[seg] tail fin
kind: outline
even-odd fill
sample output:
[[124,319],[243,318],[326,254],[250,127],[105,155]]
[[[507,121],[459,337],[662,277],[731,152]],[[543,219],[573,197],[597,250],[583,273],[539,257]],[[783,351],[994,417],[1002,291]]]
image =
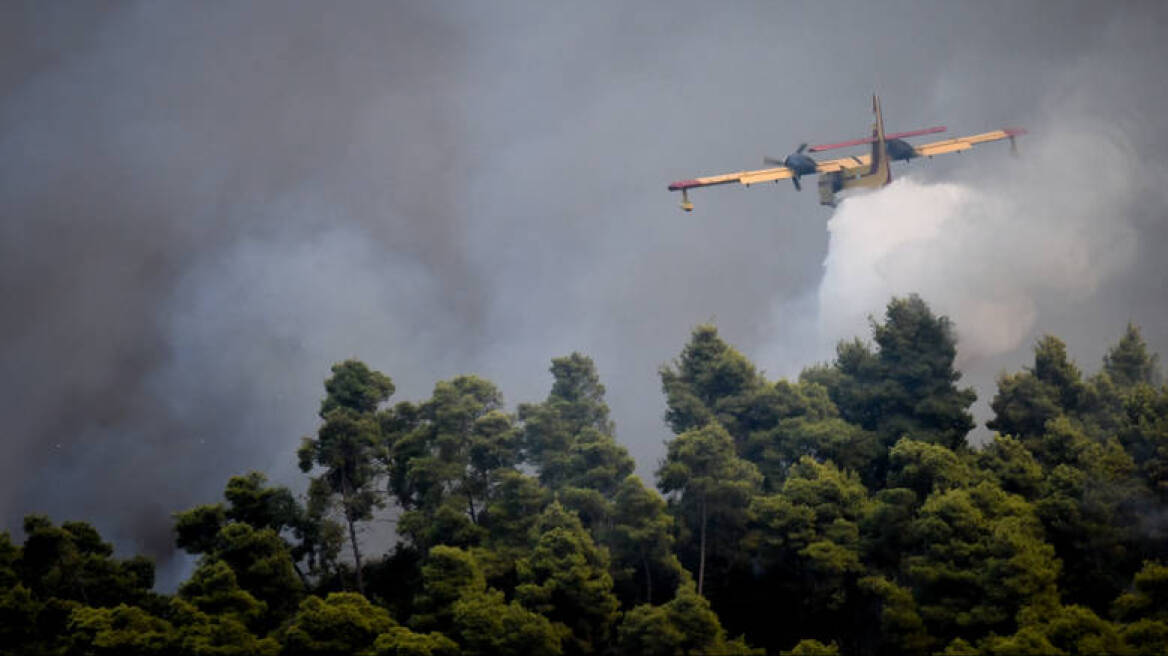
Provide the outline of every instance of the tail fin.
[[881,184],[887,184],[891,182],[891,170],[889,166],[884,128],[878,96],[873,94],[873,110],[875,118],[872,135],[873,140],[872,145],[870,174],[878,176]]

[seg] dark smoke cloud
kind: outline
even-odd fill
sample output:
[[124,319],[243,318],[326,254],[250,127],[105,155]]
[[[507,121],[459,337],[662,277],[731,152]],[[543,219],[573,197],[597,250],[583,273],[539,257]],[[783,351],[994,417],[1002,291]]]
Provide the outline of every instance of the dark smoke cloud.
[[[548,359],[577,349],[594,356],[610,394],[619,435],[650,475],[666,438],[656,368],[679,351],[694,323],[715,319],[724,335],[775,374],[795,374],[838,336],[801,334],[796,327],[819,315],[818,298],[831,214],[788,187],[696,193],[697,212],[683,215],[663,186],[671,179],[754,166],[803,142],[860,136],[867,127],[867,94],[880,90],[891,130],[943,123],[959,134],[1020,122],[1036,132],[1069,105],[1075,118],[1124,135],[1136,163],[1154,161],[1168,144],[1164,115],[1165,12],[1157,4],[913,4],[782,7],[760,2],[711,13],[708,4],[542,6],[538,4],[254,3],[196,6],[164,3],[54,4],[29,2],[0,7],[0,395],[7,457],[0,461],[0,512],[11,530],[28,511],[93,521],[122,548],[169,557],[169,512],[217,498],[227,477],[256,467],[293,486],[303,483],[293,464],[298,437],[313,430],[322,381],[332,362],[357,356],[394,377],[401,398],[424,398],[435,380],[470,371],[494,379],[514,403],[546,395]],[[1164,196],[1139,187],[1121,217],[1136,234],[1136,254],[1083,297],[1037,291],[1032,332],[1063,335],[1088,369],[1131,317],[1159,351],[1166,347]],[[920,184],[980,185],[978,164],[994,167],[1005,155],[989,151],[918,167]],[[1018,366],[1022,346],[982,363],[986,371]],[[983,398],[993,390],[988,373],[977,380]]]
[[215,496],[228,475],[253,468],[286,473],[298,435],[311,430],[317,392],[330,362],[356,355],[377,355],[376,342],[407,353],[417,334],[443,339],[447,349],[474,348],[440,326],[469,327],[481,322],[483,294],[460,252],[458,211],[443,189],[466,118],[447,98],[465,61],[458,28],[422,9],[351,5],[342,16],[315,6],[234,5],[212,8],[148,3],[111,6],[91,18],[41,4],[10,8],[9,30],[25,36],[8,44],[0,118],[0,191],[4,212],[1,264],[6,310],[0,328],[8,456],[3,461],[3,515],[12,527],[26,511],[91,518],[118,541],[160,556],[170,550],[168,512]]

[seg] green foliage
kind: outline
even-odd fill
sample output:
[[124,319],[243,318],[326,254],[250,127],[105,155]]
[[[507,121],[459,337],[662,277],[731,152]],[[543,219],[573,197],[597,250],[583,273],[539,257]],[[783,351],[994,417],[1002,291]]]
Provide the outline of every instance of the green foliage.
[[742,639],[728,640],[716,614],[712,611],[708,602],[696,592],[691,579],[679,587],[673,600],[661,606],[641,605],[627,612],[619,628],[618,653],[630,656],[672,656],[678,654],[715,654],[729,656],[762,654],[763,650],[749,648]]
[[549,401],[555,400],[564,402],[565,408],[558,413],[570,424],[570,429],[577,432],[587,427],[592,427],[601,432],[612,433],[613,425],[609,418],[609,410],[604,399],[605,389],[597,375],[593,361],[587,356],[574,352],[569,356],[552,360],[551,372],[555,381],[549,395]]
[[607,552],[595,546],[577,518],[568,512],[558,503],[553,503],[542,515],[537,529],[538,539],[530,557],[520,560],[517,566],[520,584],[516,589],[516,597],[523,605],[568,628],[571,637],[565,645],[565,654],[585,654],[603,651],[609,640],[609,630],[617,618],[618,601],[613,593]]
[[539,484],[538,479],[515,471],[503,471],[498,474],[494,495],[485,511],[490,519],[490,541],[494,550],[509,553],[517,557],[526,551],[532,541],[536,523],[552,497],[551,491]]
[[419,611],[410,622],[416,629],[440,631],[458,644],[463,654],[538,654],[557,655],[562,653],[561,643],[570,631],[564,626],[555,627],[548,618],[525,608],[516,601],[507,604],[502,593],[488,587],[480,565],[469,552],[454,547],[438,546],[431,549],[423,569],[424,591],[418,603]]
[[1102,612],[1138,567],[1141,554],[1161,553],[1141,516],[1157,491],[1160,465],[1155,456],[1159,433],[1168,434],[1163,419],[1168,404],[1157,405],[1157,393],[1147,384],[1155,375],[1155,357],[1149,355],[1137,329],[1129,325],[1126,335],[1105,357],[1104,372],[1084,381],[1077,367],[1067,359],[1065,345],[1054,337],[1046,336],[1036,345],[1034,366],[1019,374],[1002,378],[992,406],[996,416],[987,426],[1016,436],[1035,461],[1034,465],[1013,441],[999,440],[1002,446],[989,449],[982,459],[1003,486],[1034,500],[1048,538],[1060,559],[1074,565],[1064,568],[1059,584],[1064,598]]
[[287,546],[272,529],[257,530],[246,524],[236,523],[227,526],[219,533],[222,544],[215,557],[227,564],[234,573],[240,587],[267,606],[271,620],[276,621],[285,617],[296,607],[304,593],[304,586],[295,572]]
[[317,439],[305,438],[298,453],[301,471],[308,472],[319,466],[325,470],[318,479],[328,493],[342,496],[341,511],[349,521],[368,520],[379,501],[371,487],[377,473],[374,467],[373,455],[380,442],[379,425],[371,415],[363,415],[344,406],[330,412],[318,432]]
[[1078,413],[1083,407],[1089,393],[1078,368],[1067,356],[1065,344],[1056,337],[1047,334],[1036,343],[1034,365],[1015,375],[1003,375],[998,382],[998,392],[990,404],[996,415],[986,426],[1001,433],[1020,438],[1027,438],[1039,435],[1044,431],[1047,423],[1065,413]]
[[[421,629],[438,629],[459,642],[466,650],[490,654],[496,648],[520,653],[527,648],[538,650],[550,649],[555,653],[560,653],[562,640],[571,639],[569,627],[561,623],[553,623],[547,618],[519,604],[517,600],[506,605],[502,592],[487,586],[482,570],[483,563],[466,551],[445,547],[434,547],[423,570],[426,588],[419,601],[419,612],[412,620],[412,626]],[[510,627],[519,633],[509,638],[491,637],[485,624]]]
[[17,583],[19,579],[17,567],[21,557],[21,549],[13,543],[10,535],[6,532],[0,532],[0,589],[5,589]]
[[[611,551],[615,585],[622,600],[636,600],[652,603],[655,593],[665,597],[670,596],[681,579],[682,568],[672,550],[674,541],[672,533],[673,519],[668,515],[665,501],[654,491],[644,485],[638,477],[630,475],[623,482],[614,499],[614,508]],[[639,574],[643,583],[636,581]]]
[[251,472],[243,476],[231,477],[223,493],[229,504],[225,514],[228,519],[248,524],[256,528],[270,528],[279,533],[284,529],[294,527],[300,519],[301,510],[287,488],[278,486],[268,486],[266,476],[259,472]]
[[1015,654],[1039,656],[1049,654],[1071,656],[1115,655],[1122,656],[1135,653],[1124,639],[1118,626],[1100,618],[1092,610],[1079,606],[1041,605],[1023,609],[1019,614],[1017,631],[1008,635],[990,635],[978,641],[978,648],[974,651],[967,642],[962,642],[959,649],[952,645],[943,654],[958,654],[965,653],[994,656],[1010,656]]
[[624,447],[617,444],[612,437],[592,429],[584,429],[575,439],[564,460],[563,485],[559,489],[560,495],[568,505],[577,511],[590,527],[595,527],[596,532],[601,532],[611,513],[611,501],[621,484],[634,471],[634,462]]
[[[395,388],[389,378],[352,359],[334,366],[320,408],[321,426],[299,451],[301,468],[312,475],[304,500],[255,472],[229,479],[222,500],[174,514],[176,543],[201,559],[174,596],[153,593],[153,566],[144,558],[120,559],[91,525],[29,516],[22,545],[0,533],[0,654],[175,654],[186,656],[544,654],[849,654],[879,656],[1058,654],[1159,655],[1168,651],[1168,553],[1163,525],[1168,499],[1168,387],[1158,387],[1157,361],[1134,326],[1107,352],[1101,372],[1086,376],[1068,357],[1066,344],[1051,335],[1037,340],[1032,364],[1000,378],[989,426],[1000,434],[978,451],[965,446],[972,392],[957,387],[954,328],[915,296],[891,301],[882,322],[873,322],[873,344],[842,342],[833,363],[806,369],[798,381],[769,381],[710,326],[698,326],[677,359],[660,371],[669,425],[676,433],[657,472],[660,495],[635,476],[633,459],[618,440],[592,359],[578,353],[551,361],[552,387],[546,398],[508,413],[494,384],[470,375],[439,382],[428,400],[382,407]],[[363,541],[386,555],[362,562],[355,528],[381,506],[385,489],[396,504],[397,545]],[[337,562],[346,531],[355,564]],[[351,573],[369,594],[340,592]]]
[[612,435],[613,427],[604,398],[605,388],[600,382],[592,359],[578,353],[574,353],[569,356],[552,360],[551,372],[555,381],[545,402],[538,404],[520,404],[518,412],[523,425],[523,446],[527,459],[539,470],[541,482],[553,488],[559,488],[572,468],[565,461],[579,435],[586,430],[603,435]]
[[379,635],[388,632],[397,625],[387,611],[373,605],[361,595],[353,593],[332,593],[325,599],[313,596],[306,598],[288,624],[279,631],[284,656],[319,656],[342,654],[357,656],[370,656],[375,653],[374,644]]
[[1023,609],[1018,618],[1019,632],[1029,632],[1040,636],[1058,652],[1074,656],[1102,654],[1114,654],[1118,656],[1127,653],[1128,649],[1116,625],[1098,617],[1093,611],[1085,607],[1072,605],[1052,607],[1042,606]]
[[[819,463],[805,456],[793,467],[781,490],[774,495],[756,496],[751,507],[751,533],[744,545],[770,593],[775,597],[776,610],[804,635],[826,634],[842,622],[850,622],[860,606],[866,603],[858,588],[858,580],[867,573],[862,558],[859,522],[868,505],[867,491],[855,473],[841,471],[832,463]],[[766,639],[769,644],[783,644],[784,638],[779,632]]]
[[186,511],[174,513],[177,546],[192,554],[210,553],[216,549],[218,534],[227,521],[225,508],[223,504],[197,506]]
[[1119,626],[1121,636],[1133,655],[1140,656],[1161,656],[1168,652],[1168,621],[1144,619]]
[[1037,511],[1046,528],[1047,540],[1054,546],[1059,557],[1076,565],[1065,572],[1060,582],[1065,597],[1101,610],[1118,593],[1138,566],[1142,527],[1136,504],[1147,495],[1134,475],[1134,464],[1115,438],[1102,442],[1093,440],[1073,426],[1068,418],[1063,417],[1051,422],[1046,433],[1032,443],[1036,458],[1047,467],[1045,494],[1036,501]]
[[66,522],[57,527],[44,516],[32,515],[24,519],[25,539],[16,569],[20,574],[21,581],[38,599],[54,598],[79,602],[89,605],[103,607],[144,601],[153,585],[153,564],[142,556],[122,561],[112,557],[113,547],[102,541],[96,530],[88,524],[80,522]]
[[464,655],[471,656],[519,656],[523,655],[544,656],[556,656],[562,653],[561,642],[566,635],[566,630],[558,629],[544,616],[527,610],[517,602],[506,603],[501,592],[493,590],[463,596],[453,606],[453,634]]
[[218,615],[205,613],[181,599],[172,599],[169,618],[177,631],[178,653],[194,656],[275,656],[280,650],[280,646],[274,637],[258,638],[233,614]]
[[457,656],[460,652],[457,644],[443,635],[437,632],[426,634],[416,633],[404,627],[397,626],[378,636],[374,643],[374,656]]
[[422,568],[424,591],[418,602],[419,614],[412,619],[413,626],[424,628],[434,628],[448,632],[452,625],[453,605],[461,598],[484,593],[487,589],[486,580],[479,565],[471,554],[459,548],[441,545],[432,548]]
[[312,516],[323,517],[328,500],[340,496],[340,511],[348,525],[349,539],[355,564],[357,590],[363,593],[362,561],[355,526],[357,522],[371,520],[373,510],[382,505],[374,486],[379,473],[376,457],[382,446],[381,425],[374,412],[394,391],[394,386],[388,377],[355,360],[349,360],[332,366],[333,376],[325,381],[326,396],[321,405],[320,415],[324,422],[315,438],[305,437],[298,452],[300,470],[306,473],[318,467],[324,471],[312,480]]
[[[524,451],[546,489],[552,492],[564,507],[575,512],[595,543],[608,547],[611,553],[610,574],[615,581],[621,597],[628,600],[651,598],[654,572],[671,589],[676,583],[679,566],[670,552],[672,519],[666,514],[664,502],[632,475],[634,464],[626,449],[615,441],[604,392],[591,359],[575,353],[568,357],[554,359],[551,370],[555,381],[545,403],[520,405],[519,415],[523,423]],[[632,580],[639,572],[644,582],[640,590]],[[523,535],[534,527],[524,525],[525,532],[511,531],[512,535]],[[534,501],[538,496],[529,490],[525,496]]]
[[1007,436],[998,435],[977,454],[977,466],[982,473],[989,476],[1005,491],[1030,499],[1038,498],[1045,490],[1044,471],[1032,453],[1020,440]]
[[244,590],[240,588],[234,571],[223,561],[214,560],[202,563],[192,575],[179,589],[179,596],[192,604],[201,612],[215,616],[231,615],[245,624],[252,623],[266,613],[266,605]]
[[17,654],[22,647],[32,654],[43,649],[37,649],[40,636],[37,630],[37,621],[44,608],[44,604],[35,599],[31,591],[19,582],[14,585],[5,585],[0,594],[0,654]]
[[1129,322],[1123,337],[1104,357],[1103,371],[1120,387],[1129,387],[1139,384],[1159,385],[1160,377],[1158,369],[1158,355],[1149,353],[1138,327]]
[[69,625],[71,652],[99,656],[161,656],[175,653],[177,633],[169,622],[154,616],[137,607],[121,604],[111,608],[97,608],[81,607],[72,612]]
[[814,639],[805,639],[796,644],[791,650],[781,652],[783,656],[839,656],[840,652],[838,645],[834,642],[826,645]]
[[1168,567],[1157,562],[1145,562],[1141,570],[1133,577],[1131,589],[1117,598],[1111,607],[1113,615],[1122,620],[1150,619],[1168,621]]
[[487,535],[490,521],[488,509],[504,477],[515,470],[520,458],[520,439],[512,417],[501,411],[502,396],[492,383],[473,376],[462,376],[436,384],[431,400],[418,406],[400,404],[381,418],[387,447],[386,464],[390,475],[389,488],[406,512],[401,519],[403,531],[421,552],[436,544],[476,545]]
[[[813,564],[817,558],[836,554],[836,558],[821,562],[821,570],[839,572],[859,570],[858,537],[857,523],[867,504],[867,492],[856,475],[842,472],[831,463],[818,463],[806,456],[796,466],[778,495],[756,497],[751,512],[754,518],[752,542],[765,562],[790,562],[792,558],[809,558]],[[839,553],[834,547],[843,548]]]
[[645,604],[636,607],[626,613],[619,629],[619,653],[630,656],[670,656],[681,653],[681,645],[687,638],[682,629],[695,627],[679,627],[671,618],[666,607]]
[[923,501],[911,490],[904,488],[889,488],[879,491],[874,495],[860,520],[862,540],[866,563],[889,572],[898,572],[903,555],[909,550],[912,539],[909,531],[909,527]]
[[[255,471],[229,479],[224,494],[227,504],[203,505],[174,514],[177,546],[190,553],[215,557],[225,547],[223,529],[230,524],[241,523],[256,529],[270,529],[282,537],[291,556],[296,574],[307,584],[309,574],[321,577],[333,570],[342,542],[341,529],[338,524],[322,516],[323,509],[301,506],[286,487],[268,485],[266,476]],[[308,572],[300,569],[302,563]]]
[[1011,628],[1014,617],[1023,606],[1053,599],[1057,593],[1055,585],[1060,565],[1051,547],[1043,541],[1043,530],[1031,504],[987,482],[983,482],[974,487],[935,493],[926,500],[910,527],[912,554],[905,559],[905,570],[916,591],[921,615],[932,635],[974,638],[990,631],[1005,633]]
[[781,486],[790,466],[805,455],[818,460],[830,460],[846,470],[866,471],[879,453],[875,434],[841,418],[825,387],[815,382],[791,383],[781,380],[764,388],[752,398],[753,404],[749,409],[752,429],[742,456],[758,465],[765,478],[767,491],[775,491]]
[[663,390],[667,398],[666,420],[675,434],[681,434],[716,421],[727,427],[738,442],[743,443],[747,437],[748,429],[737,421],[741,409],[749,404],[749,397],[765,383],[748,359],[721,339],[713,325],[701,325],[694,329],[690,340],[675,363],[660,370]]
[[1123,447],[1132,457],[1145,484],[1158,498],[1161,504],[1168,502],[1168,386],[1155,389],[1148,385],[1137,385],[1130,389],[1124,400],[1123,414],[1116,432]]
[[[811,369],[804,372],[803,380],[824,384],[845,420],[877,433],[880,443],[887,448],[904,436],[958,450],[966,447],[965,436],[974,425],[968,408],[976,398],[972,389],[955,387],[961,375],[954,367],[956,343],[951,322],[945,317],[936,317],[917,295],[904,299],[894,298],[887,308],[884,323],[873,323],[873,334],[878,350],[874,353],[861,341],[841,342],[834,365],[829,369]],[[883,477],[878,463],[870,474],[878,480]]]
[[1002,374],[998,381],[998,391],[991,403],[991,407],[995,413],[995,417],[987,423],[988,427],[1002,434],[1022,438],[1039,435],[1043,432],[1048,422],[1062,415],[1062,409],[1057,400],[1055,390],[1031,373],[1024,372],[1013,375]]
[[474,522],[468,515],[458,499],[450,499],[435,508],[404,511],[398,518],[398,530],[403,536],[408,537],[414,547],[419,550],[427,545],[437,545],[444,544],[470,548],[481,543],[488,534],[487,530]]
[[958,454],[942,446],[914,440],[906,437],[901,439],[894,445],[889,454],[889,471],[887,477],[889,487],[912,489],[922,500],[935,491],[941,491],[968,486],[973,479],[973,475],[966,463]]
[[[979,649],[974,654],[989,656],[1066,656],[1066,653],[1054,646],[1045,635],[1035,628],[1026,627],[1009,636],[1002,636],[992,635],[978,642]],[[947,650],[946,654],[955,652]]]
[[390,378],[379,372],[370,369],[363,363],[356,360],[349,360],[333,365],[331,370],[333,375],[325,381],[326,396],[322,401],[319,414],[322,419],[326,419],[333,411],[344,408],[359,414],[370,414],[395,392],[395,387]]
[[702,594],[707,553],[707,531],[711,522],[716,522],[715,536],[711,544],[733,545],[745,530],[750,499],[760,486],[761,477],[754,465],[736,456],[732,438],[719,424],[714,423],[682,433],[668,444],[668,453],[658,472],[659,486],[663,493],[673,495],[681,519],[698,539],[698,594]]
[[880,637],[878,646],[883,653],[907,655],[928,653],[935,641],[927,632],[923,621],[918,611],[911,589],[897,584],[881,576],[868,576],[859,580],[857,588],[866,596],[874,599],[879,607]]

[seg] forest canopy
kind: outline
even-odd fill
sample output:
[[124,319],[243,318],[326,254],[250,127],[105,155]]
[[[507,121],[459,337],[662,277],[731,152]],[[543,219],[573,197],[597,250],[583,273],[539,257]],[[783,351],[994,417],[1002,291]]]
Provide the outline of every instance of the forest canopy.
[[[336,364],[325,381],[315,433],[302,439],[297,462],[309,481],[302,497],[255,471],[226,480],[222,499],[173,513],[175,545],[198,558],[195,570],[173,595],[156,592],[152,562],[142,557],[121,559],[89,523],[27,516],[22,540],[0,533],[0,654],[378,655],[531,654],[758,654],[827,655],[1168,654],[1168,390],[1138,328],[1129,324],[1093,373],[1084,372],[1055,335],[1037,340],[1033,360],[997,380],[988,444],[971,446],[973,390],[959,385],[954,326],[917,296],[892,299],[870,338],[840,342],[833,362],[808,367],[796,380],[770,380],[710,325],[697,326],[677,357],[659,370],[672,439],[650,485],[636,475],[633,459],[617,439],[599,374],[591,358],[576,352],[553,360],[547,399],[509,409],[494,383],[469,374],[438,382],[425,401],[395,401],[392,378],[354,359]],[[396,533],[379,540],[367,526],[376,518],[392,518]]]

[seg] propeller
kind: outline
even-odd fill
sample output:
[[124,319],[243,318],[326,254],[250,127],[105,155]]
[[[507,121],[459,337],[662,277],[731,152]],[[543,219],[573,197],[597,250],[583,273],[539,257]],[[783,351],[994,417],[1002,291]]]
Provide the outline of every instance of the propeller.
[[801,191],[801,185],[798,178],[802,175],[791,160],[794,155],[802,155],[804,151],[808,147],[808,143],[801,143],[796,150],[796,151],[782,160],[770,157],[764,157],[764,164],[778,167],[783,166],[792,169],[793,173],[791,180],[797,191]]

